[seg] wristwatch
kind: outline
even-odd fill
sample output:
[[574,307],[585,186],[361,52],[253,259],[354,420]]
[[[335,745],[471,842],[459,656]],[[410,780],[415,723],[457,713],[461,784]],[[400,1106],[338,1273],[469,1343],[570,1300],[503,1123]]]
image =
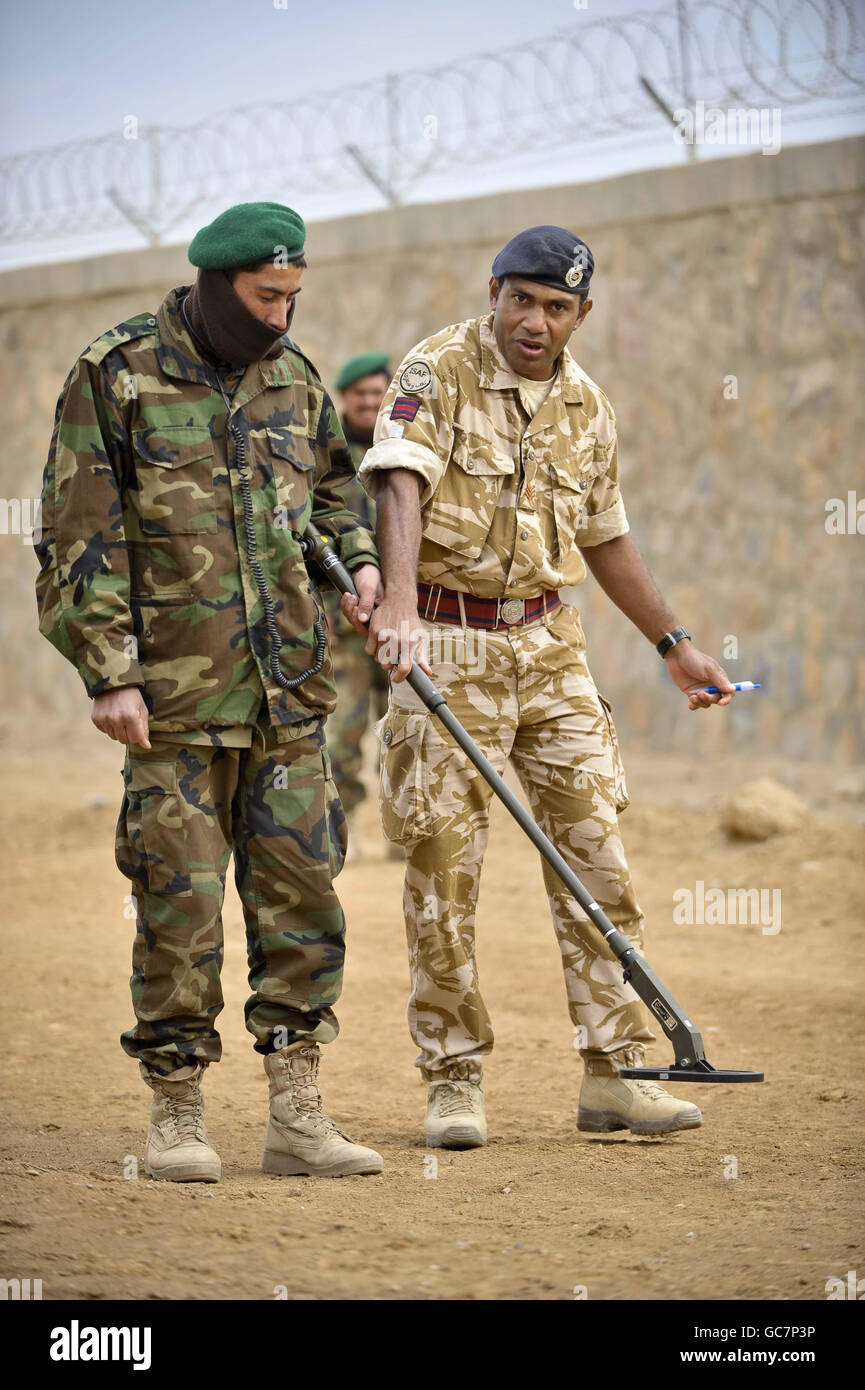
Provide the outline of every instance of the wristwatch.
[[656,645],[659,655],[663,658],[670,649],[683,639],[691,639],[691,634],[683,627],[676,627],[670,632],[666,633]]

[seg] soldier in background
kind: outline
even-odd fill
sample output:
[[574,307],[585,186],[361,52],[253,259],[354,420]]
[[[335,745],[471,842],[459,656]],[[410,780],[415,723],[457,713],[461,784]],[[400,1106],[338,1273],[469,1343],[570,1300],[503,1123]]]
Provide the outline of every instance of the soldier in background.
[[[322,594],[330,624],[337,705],[327,722],[326,737],[336,784],[349,825],[348,838],[348,859],[363,857],[364,849],[349,818],[367,795],[362,778],[363,740],[372,719],[375,723],[384,715],[387,705],[388,679],[381,665],[366,652],[366,634],[360,635],[341,611],[339,594],[329,588]],[[354,357],[345,363],[336,380],[344,432],[356,471],[372,443],[376,418],[390,379],[389,359],[384,353],[368,352]],[[351,483],[345,493],[350,506],[375,529],[375,504],[357,480]]]
[[343,491],[355,476],[335,410],[312,363],[287,336],[304,269],[304,222],[293,210],[272,202],[231,207],[198,233],[188,249],[197,283],[171,290],[155,314],[142,313],[102,335],[77,359],[60,396],[45,477],[37,591],[41,631],[76,668],[92,701],[92,722],[126,748],[123,801],[116,835],[116,863],[132,883],[138,918],[131,985],[137,1024],[120,1039],[153,1093],[145,1166],[149,1177],[175,1181],[218,1181],[222,1163],[206,1137],[200,1081],[206,1067],[221,1058],[222,899],[231,856],[246,925],[251,993],[244,1014],[270,1083],[270,1112],[262,1166],[268,1173],[330,1176],[381,1171],[381,1155],[350,1141],[323,1112],[318,1085],[320,1045],[336,1038],[346,922],[333,885],[345,854],[344,819],[330,771],[322,724],[336,700],[324,620],[298,542],[310,518],[329,532],[368,603],[380,587],[371,529],[347,505]]
[[[588,567],[607,594],[655,646],[692,709],[730,702],[732,687],[720,665],[695,647],[662,598],[630,536],[619,485],[616,424],[611,404],[570,355],[566,343],[592,308],[588,293],[594,263],[587,245],[564,228],[539,225],[513,238],[493,262],[489,314],[444,329],[411,350],[388,390],[360,477],[376,496],[385,599],[371,617],[368,649],[394,670],[390,706],[382,728],[381,812],[387,836],[406,847],[404,902],[412,987],[408,1013],[422,1074],[429,1084],[425,1139],[430,1146],[471,1147],[487,1142],[481,1069],[494,1035],[479,987],[474,944],[475,914],[492,790],[404,681],[414,653],[425,639],[434,678],[448,705],[500,773],[512,762],[536,819],[616,927],[640,950],[644,928],[616,819],[628,800],[610,707],[593,685],[578,611],[561,603],[558,589],[582,582]],[[639,1065],[652,1036],[644,1008],[594,927],[546,862],[543,871],[562,961],[570,1014],[584,1066],[577,1122],[580,1130],[661,1133],[699,1126],[702,1113],[649,1080],[621,1078],[621,1069]],[[359,604],[346,597],[345,613],[363,617]],[[697,693],[705,685],[717,685],[724,695]]]

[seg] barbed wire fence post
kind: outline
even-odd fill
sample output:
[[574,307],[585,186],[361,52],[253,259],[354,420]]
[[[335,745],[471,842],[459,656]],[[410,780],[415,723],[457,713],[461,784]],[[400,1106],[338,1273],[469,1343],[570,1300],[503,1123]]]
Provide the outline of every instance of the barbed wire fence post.
[[[680,65],[683,101],[685,106],[690,109],[693,105],[694,99],[691,87],[690,64],[688,46],[689,41],[686,8],[686,0],[677,0],[677,11]],[[691,161],[696,161],[698,157],[698,148],[695,143],[686,144],[687,158]]]

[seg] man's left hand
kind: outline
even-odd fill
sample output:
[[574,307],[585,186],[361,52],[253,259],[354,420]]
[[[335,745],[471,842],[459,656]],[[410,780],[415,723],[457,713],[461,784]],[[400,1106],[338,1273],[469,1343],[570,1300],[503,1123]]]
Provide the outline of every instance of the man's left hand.
[[357,597],[350,594],[343,594],[341,598],[341,610],[359,633],[366,634],[368,621],[375,605],[383,600],[383,590],[380,570],[374,564],[364,564],[356,569],[352,575],[357,591]]
[[[673,680],[680,689],[689,695],[689,710],[709,708],[713,704],[728,705],[735,693],[733,686],[722,667],[711,657],[697,649],[689,640],[683,639],[670,649],[664,659]],[[727,693],[719,694],[695,693],[695,687],[702,687],[714,684]]]

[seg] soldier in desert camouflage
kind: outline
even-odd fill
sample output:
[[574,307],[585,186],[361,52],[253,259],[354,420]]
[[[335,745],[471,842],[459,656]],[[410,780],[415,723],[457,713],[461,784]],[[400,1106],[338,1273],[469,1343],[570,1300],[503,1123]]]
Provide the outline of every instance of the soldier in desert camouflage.
[[312,363],[287,336],[304,269],[304,223],[279,203],[235,205],[196,235],[189,249],[197,284],[170,291],[155,314],[141,313],[98,338],[75,363],[61,394],[45,477],[37,591],[41,632],[76,666],[90,698],[95,727],[126,746],[123,801],[116,836],[117,866],[131,881],[138,915],[131,985],[137,1023],[121,1040],[154,1093],[145,1168],[154,1179],[217,1181],[222,1164],[206,1138],[200,1082],[204,1068],[220,1059],[222,900],[231,855],[246,922],[250,986],[245,1018],[270,1080],[270,1111],[263,1165],[271,1173],[333,1175],[381,1171],[381,1156],[348,1140],[324,1113],[317,1083],[321,1044],[335,1039],[344,952],[345,919],[333,886],[345,853],[344,819],[331,774],[322,723],[336,701],[323,614],[298,542],[310,517],[333,535],[362,595],[371,603],[380,581],[371,529],[347,507],[343,491],[355,475],[335,410]]
[[[686,693],[706,684],[732,689],[720,665],[694,647],[657,590],[631,538],[619,487],[615,417],[605,394],[580,368],[565,345],[589,312],[593,258],[586,244],[565,229],[541,225],[515,236],[494,260],[488,315],[446,328],[410,351],[389,388],[359,477],[376,499],[385,597],[371,617],[368,647],[392,672],[392,699],[382,726],[381,813],[386,834],[406,848],[404,898],[411,976],[409,1023],[428,1090],[426,1141],[431,1146],[467,1148],[487,1142],[481,1064],[493,1045],[493,1030],[479,989],[474,948],[475,911],[492,790],[404,682],[413,654],[426,650],[434,678],[452,710],[501,773],[509,759],[521,779],[533,814],[618,929],[640,949],[644,925],[619,835],[617,816],[628,800],[611,710],[591,679],[578,612],[559,600],[558,589],[583,581],[587,569],[662,655],[676,684]],[[701,1112],[649,1081],[621,1078],[620,1069],[640,1064],[652,1036],[643,1007],[595,929],[546,864],[544,876],[563,965],[568,1005],[584,1067],[578,1114],[579,1130],[661,1133],[700,1125]],[[730,695],[691,694],[690,709],[729,703]],[[364,605],[345,600],[346,612],[359,619]]]

